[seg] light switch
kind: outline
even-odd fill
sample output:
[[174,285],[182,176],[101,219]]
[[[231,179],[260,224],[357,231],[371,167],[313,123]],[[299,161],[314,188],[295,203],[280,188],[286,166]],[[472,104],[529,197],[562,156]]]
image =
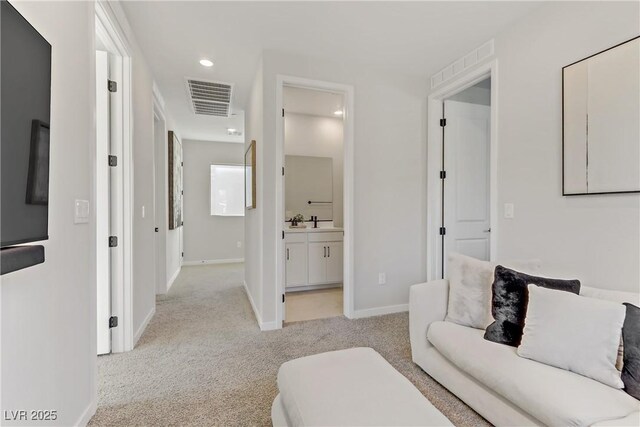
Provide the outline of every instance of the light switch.
[[76,224],[89,223],[89,200],[83,200],[75,199],[74,216],[74,223]]
[[511,219],[515,218],[514,217],[514,204],[512,203],[505,203],[504,206],[504,218]]

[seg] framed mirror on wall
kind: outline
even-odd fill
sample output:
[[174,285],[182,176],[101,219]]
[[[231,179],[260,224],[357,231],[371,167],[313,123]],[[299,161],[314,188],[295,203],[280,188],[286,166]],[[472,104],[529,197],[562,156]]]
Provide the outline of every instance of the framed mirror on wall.
[[252,140],[245,154],[244,171],[245,169],[245,209],[256,209],[256,141]]
[[640,193],[640,36],[566,66],[562,70],[563,127],[563,196],[624,193]]

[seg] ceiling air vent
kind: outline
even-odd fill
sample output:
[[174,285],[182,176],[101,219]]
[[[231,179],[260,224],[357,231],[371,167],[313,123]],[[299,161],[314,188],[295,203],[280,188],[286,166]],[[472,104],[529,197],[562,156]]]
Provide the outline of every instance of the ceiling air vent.
[[186,79],[189,97],[195,114],[216,116],[219,117],[230,117],[230,105],[233,85],[227,83],[190,79]]

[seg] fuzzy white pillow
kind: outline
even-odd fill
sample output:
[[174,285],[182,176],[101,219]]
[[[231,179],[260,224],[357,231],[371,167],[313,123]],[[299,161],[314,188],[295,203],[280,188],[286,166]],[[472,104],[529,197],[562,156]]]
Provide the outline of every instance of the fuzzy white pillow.
[[457,253],[449,253],[447,266],[449,285],[449,294],[447,315],[445,320],[465,326],[481,329],[485,329],[494,320],[491,313],[492,289],[495,268],[497,264],[530,274],[536,274],[539,270],[540,264],[539,260],[523,261],[513,261],[502,263],[494,263],[480,260]]
[[577,295],[567,292],[543,288],[529,283],[529,299],[522,342],[517,351],[520,356],[586,376],[609,386],[620,389],[624,387],[620,374],[616,367],[616,361],[626,310],[622,304]]

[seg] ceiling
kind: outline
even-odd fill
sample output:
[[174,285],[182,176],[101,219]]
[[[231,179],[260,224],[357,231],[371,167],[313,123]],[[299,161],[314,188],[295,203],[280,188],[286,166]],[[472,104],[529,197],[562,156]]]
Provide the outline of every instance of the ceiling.
[[283,103],[285,112],[337,118],[342,116],[334,114],[337,111],[343,111],[343,95],[341,94],[324,91],[285,86],[283,93]]
[[[245,109],[253,80],[263,50],[268,49],[358,64],[373,68],[427,78],[444,66],[475,48],[542,3],[521,1],[421,2],[305,2],[123,1],[123,7],[140,46],[143,51],[179,132],[186,139],[222,140],[242,142],[244,137],[228,138],[227,127],[242,128],[239,115],[228,119],[194,115],[189,104],[184,79],[188,77],[233,83],[232,111],[236,113]],[[206,57],[215,63],[211,68],[202,67],[198,61]]]

